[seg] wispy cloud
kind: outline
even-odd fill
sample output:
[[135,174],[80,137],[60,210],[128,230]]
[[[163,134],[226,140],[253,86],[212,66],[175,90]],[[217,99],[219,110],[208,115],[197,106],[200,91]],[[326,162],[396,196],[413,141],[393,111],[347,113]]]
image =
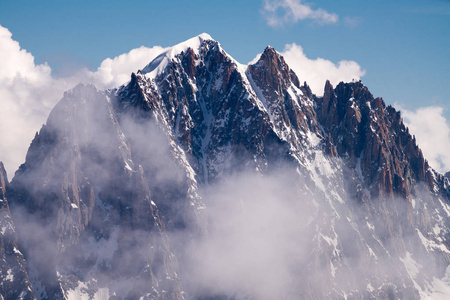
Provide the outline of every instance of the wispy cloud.
[[421,107],[414,111],[402,108],[400,108],[405,122],[410,129],[410,133],[415,135],[418,145],[422,150],[425,157],[433,168],[442,173],[450,171],[450,125],[444,116],[444,108],[437,106]]
[[361,24],[361,18],[357,17],[348,17],[348,16],[343,19],[344,25],[350,28],[355,28]]
[[320,24],[330,24],[337,23],[340,17],[335,13],[330,13],[325,10],[320,8],[314,10],[309,4],[305,4],[302,0],[264,0],[264,4],[262,13],[265,17],[268,24],[273,27],[281,26],[287,23],[296,23],[300,21],[309,19],[315,21]]

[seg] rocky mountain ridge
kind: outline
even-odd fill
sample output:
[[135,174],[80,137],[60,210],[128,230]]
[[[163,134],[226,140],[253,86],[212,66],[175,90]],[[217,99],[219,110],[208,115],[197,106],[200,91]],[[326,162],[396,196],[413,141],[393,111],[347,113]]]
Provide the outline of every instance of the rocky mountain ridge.
[[[19,290],[24,299],[220,299],[232,296],[236,299],[406,299],[432,298],[437,282],[449,275],[450,251],[450,180],[431,169],[397,111],[372,95],[361,82],[341,83],[335,88],[327,81],[323,97],[316,97],[273,48],[267,47],[256,63],[246,66],[240,64],[224,51],[219,43],[205,33],[162,53],[141,71],[131,74],[131,81],[116,89],[101,92],[91,85],[80,85],[65,94],[31,144],[25,161],[9,185],[2,176],[3,201],[2,223],[11,219],[6,201],[8,199],[20,242],[6,238],[2,231],[2,249],[21,249],[9,269],[11,250],[4,250],[2,294],[5,299],[15,299]],[[220,280],[221,273],[209,276],[219,282],[211,286],[189,277],[192,259],[191,248],[200,253],[202,243],[215,246],[214,216],[206,190],[236,176],[263,177],[278,184],[280,170],[289,176],[291,194],[270,200],[283,202],[285,198],[294,197],[295,234],[286,241],[296,254],[285,267],[290,279],[269,290],[257,289],[243,278],[243,285],[228,286]],[[231,197],[233,205],[248,205],[255,200],[246,193]],[[8,286],[9,270],[17,270],[21,281]],[[257,265],[265,265],[268,261],[256,261]],[[227,258],[216,257],[215,264]],[[232,243],[226,247],[240,247]],[[302,243],[294,241],[301,236]]]

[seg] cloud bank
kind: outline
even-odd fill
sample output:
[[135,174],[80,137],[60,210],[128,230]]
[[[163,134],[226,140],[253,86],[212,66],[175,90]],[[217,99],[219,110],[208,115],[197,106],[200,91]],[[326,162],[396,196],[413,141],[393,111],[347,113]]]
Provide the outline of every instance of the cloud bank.
[[321,58],[311,59],[306,56],[301,46],[294,43],[286,45],[284,51],[280,53],[285,59],[290,68],[294,70],[301,82],[306,81],[315,95],[322,96],[326,80],[329,80],[335,87],[340,81],[349,82],[353,80],[358,80],[365,75],[365,70],[363,70],[359,64],[354,61],[342,60],[336,64],[328,60]]
[[265,0],[262,12],[269,26],[278,27],[288,23],[296,23],[303,20],[309,19],[315,21],[320,24],[330,24],[337,23],[339,19],[338,15],[334,13],[330,13],[325,10],[320,8],[314,10],[310,5],[303,3],[303,0]]
[[128,81],[131,73],[143,68],[142,62],[149,63],[166,48],[155,46],[151,48],[141,46],[141,47],[134,49],[127,53],[122,54],[114,58],[108,58],[103,61],[95,72],[85,70],[87,76],[99,86],[105,88],[111,88],[119,86]]
[[7,58],[0,60],[0,94],[1,114],[0,138],[1,142],[0,153],[0,160],[4,162],[10,180],[14,172],[25,159],[26,152],[35,134],[45,122],[49,113],[56,103],[62,98],[64,91],[72,88],[80,82],[92,83],[101,89],[116,87],[124,83],[130,78],[130,74],[144,67],[141,62],[148,63],[163,51],[162,47],[156,46],[151,48],[141,47],[113,58],[108,58],[104,60],[96,71],[83,69],[68,77],[58,78],[52,76],[51,69],[47,64],[35,64],[33,55],[20,47],[19,43],[12,38],[12,34],[7,28],[0,26],[0,57]]
[[13,40],[11,32],[6,28],[0,26],[0,57],[5,58],[0,60],[0,86],[1,116],[0,136],[2,145],[0,148],[0,159],[3,160],[11,178],[12,172],[24,160],[27,147],[33,137],[34,133],[45,120],[50,110],[63,92],[59,86],[54,86],[54,80],[51,76],[51,68],[46,64],[36,65],[32,54],[21,48],[18,42]]
[[428,161],[431,167],[442,173],[450,171],[450,125],[443,115],[444,109],[438,106],[431,106],[427,107],[423,107],[413,111],[401,108],[401,112],[405,123],[409,128],[411,134],[415,135],[418,145],[422,149],[424,156]]

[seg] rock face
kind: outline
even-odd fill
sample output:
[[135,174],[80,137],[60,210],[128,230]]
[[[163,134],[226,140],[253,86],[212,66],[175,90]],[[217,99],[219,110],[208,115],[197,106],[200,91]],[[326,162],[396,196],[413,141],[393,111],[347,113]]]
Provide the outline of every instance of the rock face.
[[415,139],[410,136],[408,130],[402,122],[400,113],[390,106],[386,107],[381,97],[374,99],[366,87],[360,81],[349,84],[340,83],[335,90],[327,81],[323,98],[318,101],[319,120],[334,141],[340,141],[337,145],[337,151],[339,155],[348,159],[349,165],[353,168],[359,165],[365,177],[365,181],[379,184],[370,186],[370,190],[373,195],[383,194],[392,196],[396,193],[410,199],[411,195],[410,186],[417,182],[426,182],[431,189],[433,185],[433,172],[429,167],[416,143]]
[[[98,91],[92,86],[79,85],[65,94],[31,144],[26,160],[2,195],[10,201],[12,216],[16,224],[20,247],[25,255],[14,255],[21,263],[22,285],[29,290],[30,299],[156,299],[340,299],[416,299],[432,295],[435,281],[448,275],[450,235],[449,179],[431,169],[397,111],[372,95],[361,82],[341,83],[335,88],[327,81],[323,97],[316,97],[305,82],[302,86],[298,77],[274,49],[267,46],[257,63],[247,66],[241,65],[225,52],[217,41],[204,34],[167,50],[141,70],[132,74],[129,82],[114,90]],[[236,234],[228,229],[236,224],[226,210],[219,218],[207,202],[207,197],[220,198],[229,192],[220,189],[231,178],[265,178],[266,185],[284,188],[270,201],[282,203],[289,197],[288,215],[299,216],[287,224],[272,210],[265,217],[270,225],[256,228],[256,235],[278,229],[282,238],[288,229],[276,227],[281,225],[295,228],[285,247],[275,249],[288,250],[287,260],[275,260],[276,251],[260,261],[256,252],[244,259],[246,250],[239,239],[232,246],[225,242]],[[257,270],[247,270],[238,283],[212,272],[198,281],[201,265],[192,263],[193,252],[202,252],[204,244],[231,248],[224,253],[201,257],[207,262],[223,266],[223,273],[231,272],[238,262],[227,259],[229,252],[240,248],[236,260],[255,262],[256,266],[274,266],[258,284],[253,283]],[[238,185],[230,204],[249,218],[233,231],[244,232],[255,227],[253,216],[259,212],[259,206],[250,211],[256,187]],[[16,299],[11,287],[6,286],[4,299]],[[2,207],[2,222],[10,220],[9,212]],[[287,276],[279,285],[266,279]],[[217,221],[228,225],[217,234]],[[265,195],[260,193],[261,206],[272,204],[263,202]],[[273,259],[283,266],[270,265]]]
[[2,162],[0,162],[0,224],[1,228],[0,239],[0,299],[36,299],[34,294],[32,285],[29,279],[26,262],[23,254],[19,249],[16,231],[10,212],[6,195],[8,187],[8,181],[4,167]]
[[14,218],[22,220],[17,227],[27,253],[27,259],[32,266],[35,275],[32,279],[36,294],[41,299],[68,299],[84,293],[98,297],[106,295],[134,299],[141,297],[164,299],[183,299],[181,287],[176,275],[177,263],[170,250],[159,213],[151,199],[149,188],[141,167],[133,163],[127,140],[121,131],[107,97],[92,86],[79,86],[66,94],[52,112],[47,123],[36,136],[31,145],[25,162],[20,168],[11,184],[11,195]]

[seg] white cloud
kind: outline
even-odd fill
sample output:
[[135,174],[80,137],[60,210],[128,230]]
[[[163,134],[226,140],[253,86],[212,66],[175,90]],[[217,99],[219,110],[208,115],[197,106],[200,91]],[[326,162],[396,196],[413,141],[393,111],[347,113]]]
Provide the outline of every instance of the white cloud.
[[6,28],[0,26],[0,57],[5,58],[0,60],[0,89],[1,115],[0,138],[2,145],[0,148],[0,160],[3,160],[11,178],[12,173],[19,165],[24,160],[27,148],[33,137],[36,130],[38,130],[56,101],[63,91],[58,86],[54,86],[50,67],[46,64],[36,65],[32,54],[21,48],[18,42],[13,40],[11,32]]
[[39,84],[44,82],[50,78],[50,68],[47,64],[37,65],[34,64],[34,57],[24,49],[21,49],[19,43],[12,39],[12,33],[6,28],[0,26],[0,55],[3,59],[0,62],[0,79],[3,84],[12,84],[14,80],[24,80],[34,84]]
[[422,150],[425,158],[427,159],[431,167],[442,173],[450,171],[450,125],[443,115],[444,109],[438,106],[421,107],[414,111],[403,109],[401,111],[405,123],[409,128],[411,134],[415,135],[417,143]]
[[108,58],[103,61],[95,72],[87,71],[88,77],[101,86],[105,88],[111,88],[119,86],[129,80],[131,73],[136,71],[145,67],[145,65],[151,61],[165,49],[163,47],[157,46],[150,48],[142,46],[139,48],[134,49],[127,53],[122,54],[112,59]]
[[33,55],[20,47],[19,43],[12,38],[12,34],[7,28],[0,26],[0,57],[5,58],[0,60],[0,103],[1,107],[0,116],[1,123],[0,130],[0,160],[3,161],[10,180],[13,173],[25,159],[26,152],[35,134],[45,122],[49,113],[54,106],[62,97],[64,92],[80,82],[87,82],[95,84],[100,89],[116,87],[124,83],[129,79],[132,72],[142,68],[160,53],[164,49],[158,46],[151,48],[141,47],[113,58],[106,58],[95,72],[85,69],[65,78],[56,78],[52,76],[50,67],[46,64],[35,64]]
[[339,19],[338,15],[334,13],[330,13],[320,8],[316,9],[312,9],[310,5],[304,4],[302,0],[265,0],[264,2],[263,13],[268,24],[273,27],[281,26],[287,23],[296,23],[299,21],[309,19],[313,20],[321,24],[328,24],[337,23]]
[[349,82],[353,80],[358,80],[366,73],[356,61],[340,60],[337,65],[330,61],[322,58],[310,59],[304,54],[302,47],[294,43],[292,44],[287,44],[283,52],[281,53],[290,67],[298,76],[301,82],[306,81],[314,93],[319,96],[323,95],[324,88],[326,80],[329,80],[335,87],[340,81]]

